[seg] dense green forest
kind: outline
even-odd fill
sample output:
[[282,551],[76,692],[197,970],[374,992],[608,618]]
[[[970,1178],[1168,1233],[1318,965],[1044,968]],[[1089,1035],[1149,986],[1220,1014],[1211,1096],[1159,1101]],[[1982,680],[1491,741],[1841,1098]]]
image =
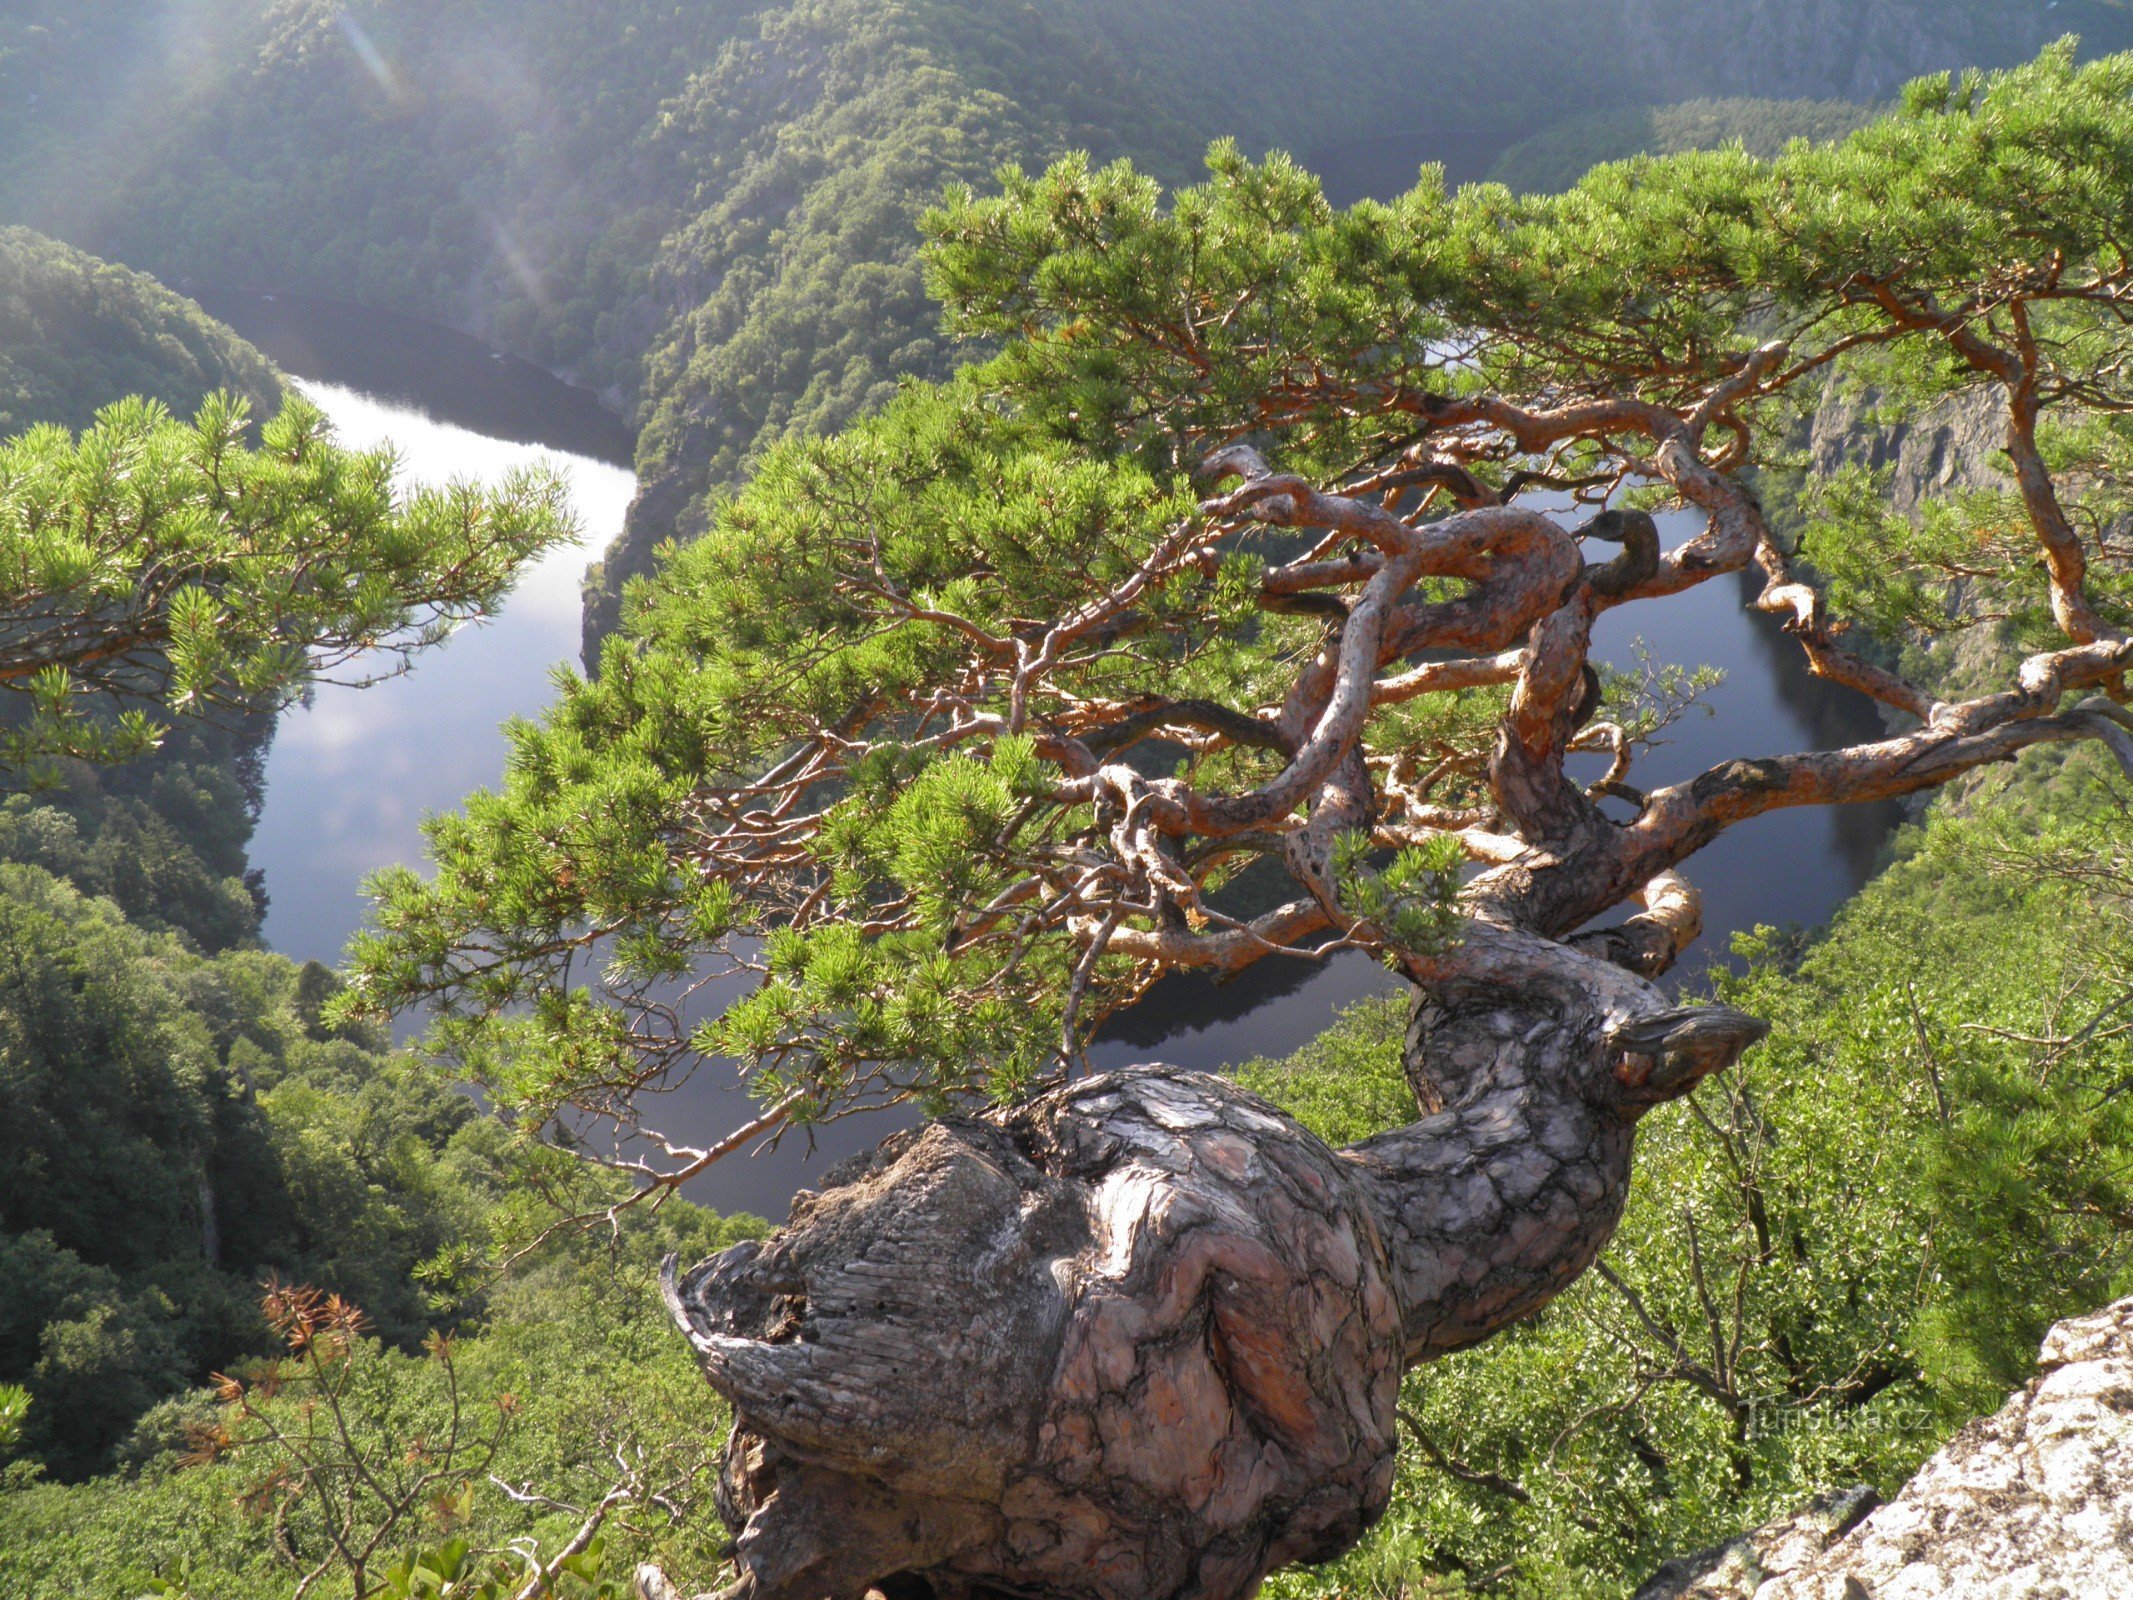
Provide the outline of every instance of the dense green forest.
[[[1234,135],[1246,150],[1337,151],[1348,141],[1416,129],[1416,163],[1435,136],[1499,151],[1552,125],[1624,108],[1743,93],[1877,102],[1918,70],[2019,60],[2056,33],[2079,30],[2098,49],[2133,40],[2133,20],[2112,0],[2009,6],[1994,0],[1640,1],[1603,29],[1573,0],[1517,0],[1479,13],[1450,1],[1326,0],[1159,7],[1114,0],[861,0],[410,3],[406,0],[24,1],[0,18],[0,214],[178,283],[306,290],[446,319],[608,392],[639,421],[644,497],[591,598],[590,634],[613,628],[624,582],[649,571],[659,541],[703,529],[708,504],[768,442],[789,431],[831,429],[885,398],[900,373],[940,377],[953,362],[914,263],[914,222],[945,186],[1075,149],[1132,157],[1166,182],[1194,178],[1209,140]],[[1675,116],[1665,133],[1637,133],[1634,111],[1567,138],[1607,156],[1704,137]],[[1543,167],[1558,183],[1568,150]]]
[[[0,799],[0,1589],[25,1596],[276,1596],[339,1559],[346,1527],[389,1519],[373,1576],[410,1595],[422,1582],[388,1566],[420,1548],[440,1573],[516,1539],[557,1560],[631,1462],[630,1497],[553,1574],[558,1593],[613,1594],[639,1556],[712,1581],[724,1539],[710,1501],[720,1418],[653,1285],[662,1253],[698,1258],[766,1226],[670,1201],[604,1232],[531,1242],[558,1202],[580,1210],[611,1181],[526,1145],[346,1000],[343,977],[262,948],[262,889],[245,858],[268,722],[266,700],[158,729],[144,759],[38,745],[40,787]],[[640,417],[647,500],[627,574],[789,433],[836,431],[968,353],[928,297],[915,220],[949,184],[1081,146],[1181,178],[1275,61],[1296,69],[1252,114],[1256,149],[1332,145],[1393,120],[1483,122],[1505,147],[1494,176],[1520,189],[1562,189],[1595,160],[1841,136],[1865,117],[1853,100],[1712,100],[1754,79],[1685,2],[1631,8],[1655,32],[1690,35],[1661,85],[1585,61],[1606,87],[1574,97],[1569,62],[1537,71],[1416,6],[1237,7],[1222,28],[1131,5],[278,5],[191,6],[179,77],[153,90],[174,13],[113,2],[0,17],[0,207],[172,278],[304,287],[446,317],[610,389]],[[1718,995],[1777,1024],[1772,1043],[1646,1132],[1632,1206],[1605,1264],[1531,1325],[1408,1378],[1400,1493],[1372,1542],[1331,1570],[1277,1579],[1282,1595],[1622,1595],[1662,1559],[1854,1480],[1891,1488],[1955,1427],[2022,1379],[2044,1324],[2133,1287],[2133,1035],[2123,1027],[2133,874],[2126,781],[2105,760],[2040,755],[1920,816],[1883,876],[1826,931],[1758,930]],[[130,450],[161,467],[196,435],[152,409],[96,420],[126,394],[192,418],[212,390],[237,392],[264,421],[285,397],[267,363],[172,292],[18,227],[0,235],[0,434],[54,423],[0,458],[7,486]],[[1399,1067],[1400,1010],[1371,1004],[1296,1055],[1239,1073],[1335,1143],[1415,1116]],[[2034,44],[2040,19],[1984,4],[1949,8],[1928,43],[1902,31],[1910,6],[1861,8],[1876,47],[2005,60]],[[1951,609],[1946,584],[1862,570],[1834,546],[1824,580],[1879,604],[1880,649],[1922,657]],[[696,642],[699,563],[645,589],[639,643]],[[327,1382],[348,1423],[306,1478],[264,1436],[308,1426]],[[1773,502],[1866,526],[1867,482],[1773,494]],[[574,740],[662,689],[649,675],[582,694]],[[1965,623],[1968,674],[2014,647],[2033,613]],[[1827,66],[1776,90],[1879,99],[1893,83]],[[339,1513],[320,1485],[347,1459],[392,1483]],[[270,1295],[265,1280],[346,1296],[365,1320]],[[1434,44],[1433,67],[1464,96],[1451,112],[1406,65]],[[1532,0],[1498,20],[1543,34],[1561,19]],[[1877,369],[1879,383],[1933,399],[1933,374]],[[1959,516],[1904,547],[1931,570]],[[259,449],[331,451],[299,426]],[[518,1566],[464,1566],[462,1595]],[[305,1360],[341,1339],[340,1377]],[[217,1373],[276,1373],[244,1390]]]
[[[264,678],[231,701],[118,746],[84,736],[26,766],[24,734],[48,705],[4,703],[11,752],[0,790],[0,1114],[10,1131],[0,1165],[0,1580],[7,1594],[132,1595],[184,1558],[208,1593],[269,1594],[287,1582],[283,1551],[314,1537],[299,1506],[258,1539],[225,1524],[232,1498],[260,1475],[241,1452],[223,1469],[176,1473],[219,1413],[210,1378],[282,1347],[260,1301],[263,1281],[315,1284],[363,1307],[373,1436],[399,1451],[432,1402],[432,1330],[468,1337],[457,1368],[487,1396],[510,1384],[527,1394],[491,1464],[562,1494],[585,1463],[641,1446],[666,1492],[698,1494],[705,1452],[690,1369],[644,1313],[658,1246],[697,1250],[757,1229],[679,1205],[617,1252],[557,1250],[500,1293],[459,1279],[517,1193],[507,1137],[468,1099],[372,1027],[328,1019],[338,977],[269,952],[258,938],[266,892],[246,858],[274,716]],[[157,478],[170,495],[182,476],[144,440],[195,436],[155,407],[214,415],[216,393],[250,400],[263,418],[284,407],[284,384],[259,353],[159,284],[18,228],[0,234],[7,346],[0,411],[21,435],[0,451],[8,590],[1,634],[10,689],[41,648],[39,585],[60,609],[90,601],[82,573],[35,542],[57,508],[38,499],[81,467]],[[670,1399],[663,1434],[649,1409],[607,1419],[587,1386],[611,1369]],[[307,601],[228,570],[281,629],[305,628]],[[260,484],[281,515],[332,520],[331,490]],[[542,1508],[500,1501],[467,1522],[496,1532],[545,1531]],[[134,559],[155,533],[113,505],[111,556]],[[313,461],[360,483],[380,469],[312,439]],[[360,543],[370,585],[398,586]],[[460,503],[479,536],[510,532]],[[75,715],[97,728],[113,721],[94,703]],[[227,444],[223,470],[242,473],[243,447]],[[154,691],[161,678],[105,687]],[[423,536],[404,516],[391,536]]]

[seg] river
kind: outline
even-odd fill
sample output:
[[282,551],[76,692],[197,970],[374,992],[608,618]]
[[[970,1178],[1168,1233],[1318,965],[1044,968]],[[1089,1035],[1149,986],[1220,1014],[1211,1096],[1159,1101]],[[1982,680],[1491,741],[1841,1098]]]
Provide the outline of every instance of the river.
[[[393,443],[408,479],[491,478],[519,464],[544,460],[567,474],[584,538],[528,573],[498,619],[464,631],[403,676],[366,689],[327,685],[283,718],[268,762],[266,800],[251,850],[270,897],[265,937],[285,955],[333,964],[364,916],[360,879],[387,864],[421,861],[420,819],[501,778],[506,718],[536,715],[552,696],[551,669],[577,657],[580,581],[585,565],[618,531],[633,488],[627,432],[586,393],[448,330],[343,304],[300,297],[206,293],[202,303],[269,353],[331,417],[344,444]],[[1814,680],[1773,622],[1745,609],[1748,590],[1722,581],[1660,604],[1620,608],[1601,620],[1595,655],[1626,666],[1640,637],[1659,660],[1720,667],[1726,680],[1637,765],[1636,781],[1649,786],[1687,777],[1726,757],[1777,754],[1871,737],[1879,725],[1865,700]],[[1383,969],[1352,953],[1320,967],[1268,962],[1225,988],[1195,979],[1171,979],[1094,1047],[1098,1067],[1156,1058],[1200,1069],[1291,1050],[1322,1030],[1340,1006],[1393,986]],[[1818,925],[1869,875],[1895,813],[1879,806],[1780,812],[1731,831],[1689,866],[1706,899],[1707,934],[1683,966],[1690,979],[1724,956],[1732,932],[1760,923]],[[776,1156],[722,1162],[689,1190],[706,1205],[772,1214],[827,1161],[879,1138],[885,1125],[863,1119],[824,1130],[812,1155],[792,1140]],[[747,1103],[735,1085],[698,1078],[669,1101],[672,1132],[705,1141],[746,1117]],[[1669,544],[1695,532],[1695,518],[1662,519]]]

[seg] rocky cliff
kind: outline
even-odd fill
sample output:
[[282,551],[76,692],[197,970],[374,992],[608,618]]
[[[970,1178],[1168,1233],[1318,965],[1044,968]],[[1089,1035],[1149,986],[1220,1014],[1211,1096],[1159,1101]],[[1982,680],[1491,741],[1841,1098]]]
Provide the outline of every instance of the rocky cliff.
[[[2114,48],[2130,28],[2124,11],[2096,0],[2003,0],[1987,6],[1944,0],[1746,0],[1712,4],[1705,0],[1616,0],[1612,7],[1595,7],[1594,29],[1622,40],[1629,61],[1656,89],[1649,99],[1680,100],[1699,94],[1747,94],[1776,99],[1834,97],[1868,103],[1886,100],[1909,79],[1920,74],[2021,60],[2057,37],[2074,32],[2100,48]],[[1602,29],[1597,13],[1611,8],[1619,17],[1612,29]]]
[[1910,421],[1882,423],[1871,414],[1876,397],[1869,391],[1839,392],[1833,389],[1810,421],[1807,445],[1813,471],[1827,474],[1849,465],[1889,470],[1888,503],[1896,512],[1912,515],[1928,500],[1954,491],[2004,486],[2008,479],[1995,465],[2005,444],[2005,404],[1997,390],[1981,389]]
[[1870,1490],[1848,1491],[1716,1549],[1670,1563],[1638,1590],[1635,1600],[2029,1600],[2094,1600],[2133,1595],[2133,1298],[2055,1326],[2043,1342],[2037,1376],[1993,1415],[1967,1426],[1888,1503],[1875,1507]]

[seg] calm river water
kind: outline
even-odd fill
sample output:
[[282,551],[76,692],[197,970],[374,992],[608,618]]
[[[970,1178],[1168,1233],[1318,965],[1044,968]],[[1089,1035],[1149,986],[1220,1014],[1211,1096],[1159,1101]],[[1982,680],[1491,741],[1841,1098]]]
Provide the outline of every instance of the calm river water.
[[[266,804],[251,851],[271,897],[265,935],[284,954],[334,963],[365,912],[359,881],[385,864],[421,861],[420,819],[501,778],[506,718],[536,715],[552,696],[551,669],[577,657],[580,576],[619,527],[633,489],[627,432],[586,393],[447,330],[330,301],[210,292],[202,302],[274,357],[331,416],[345,444],[393,443],[409,480],[495,476],[522,462],[546,461],[567,473],[585,538],[578,548],[554,554],[524,579],[500,619],[465,631],[402,677],[364,690],[328,686],[283,719],[269,760]],[[1778,754],[1870,737],[1878,725],[1863,699],[1812,680],[1775,624],[1745,609],[1746,590],[1716,583],[1659,605],[1622,608],[1602,620],[1596,655],[1626,665],[1640,637],[1659,660],[1723,668],[1726,681],[1707,698],[1714,715],[1692,714],[1637,766],[1636,781],[1649,786],[1689,776],[1726,757]],[[1690,975],[1723,956],[1732,932],[1758,924],[1819,924],[1866,879],[1894,816],[1889,807],[1783,812],[1732,831],[1689,867],[1706,898],[1707,936],[1684,968]],[[1195,980],[1170,981],[1093,1051],[1100,1067],[1155,1058],[1202,1069],[1292,1049],[1322,1030],[1340,1006],[1391,987],[1384,971],[1352,954],[1317,970],[1297,964],[1251,973],[1226,988]],[[775,1214],[825,1163],[881,1137],[886,1125],[864,1119],[825,1130],[813,1154],[790,1142],[775,1155],[720,1163],[690,1193],[709,1205]],[[697,1080],[673,1096],[667,1120],[682,1137],[706,1141],[748,1115],[737,1085]],[[1676,516],[1666,530],[1670,543],[1694,532],[1694,520]]]

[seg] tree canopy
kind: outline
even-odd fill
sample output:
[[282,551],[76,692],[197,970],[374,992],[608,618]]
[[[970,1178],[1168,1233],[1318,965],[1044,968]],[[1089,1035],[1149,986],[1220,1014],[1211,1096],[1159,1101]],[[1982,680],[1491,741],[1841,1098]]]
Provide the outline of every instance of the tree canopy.
[[[630,633],[515,742],[506,786],[432,828],[436,880],[389,874],[356,971],[365,1004],[436,1003],[442,1042],[529,1131],[614,1119],[613,1161],[659,1185],[721,1153],[678,1150],[647,1126],[634,1097],[720,1057],[737,1060],[771,1117],[821,1118],[882,1099],[1024,1092],[1163,971],[1371,950],[1425,986],[1488,970],[1508,979],[1571,952],[1649,975],[1667,968],[1697,923],[1683,867],[1718,831],[1768,809],[1911,794],[2039,744],[2096,738],[2122,750],[2128,583],[2114,535],[2126,398],[2117,377],[2133,187],[2133,56],[2076,65],[2070,43],[2013,72],[1921,81],[1893,114],[1840,143],[1760,160],[1738,149],[1605,166],[1559,198],[1425,183],[1397,202],[1335,213],[1294,165],[1216,150],[1208,184],[1170,197],[1125,165],[1003,174],[999,196],[957,195],[929,219],[928,270],[956,333],[997,342],[1000,354],[827,440],[781,447],[697,542],[633,594]],[[1756,492],[1807,396],[1868,375],[1901,404],[1988,391],[2004,417],[2012,485],[1964,503],[1965,573],[2017,619],[2022,658],[1988,694],[1948,704],[1883,663],[1868,636],[1953,560],[1944,526],[1874,515],[1870,495],[1835,502],[1803,537],[1826,588],[1771,527]],[[1601,683],[1586,657],[1594,617],[1751,569],[1817,673],[1881,701],[1903,731],[1845,751],[1743,758],[1650,792],[1634,783],[1640,742],[1674,709],[1671,688]],[[1663,551],[1650,510],[1693,510],[1703,530]],[[1597,781],[1568,775],[1581,751],[1605,760]],[[1585,538],[1620,546],[1607,563],[1586,562]],[[706,1021],[730,980],[749,993]],[[1619,928],[1577,931],[1627,903]]]
[[319,677],[347,668],[373,675],[494,607],[524,561],[572,533],[559,483],[540,473],[517,474],[493,492],[465,483],[404,494],[395,487],[391,451],[343,452],[315,405],[293,398],[247,443],[248,404],[218,393],[186,424],[149,399],[115,402],[79,438],[52,424],[32,428],[0,447],[0,687],[22,711],[0,743],[0,766],[17,782],[49,776],[56,756],[117,760],[153,747],[165,717],[222,707],[277,710]]

